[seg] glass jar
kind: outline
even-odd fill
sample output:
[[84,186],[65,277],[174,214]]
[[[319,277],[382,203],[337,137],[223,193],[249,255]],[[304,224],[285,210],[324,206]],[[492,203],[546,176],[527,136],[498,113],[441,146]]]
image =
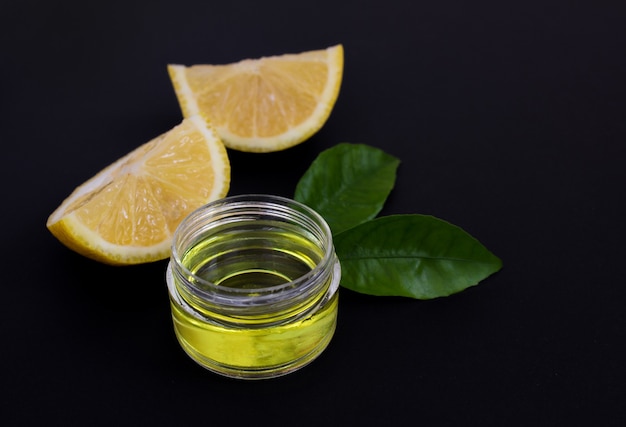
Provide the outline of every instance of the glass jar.
[[225,376],[250,379],[275,377],[295,371],[313,361],[328,345],[335,331],[338,307],[338,288],[341,272],[340,265],[334,251],[330,228],[321,216],[303,204],[281,197],[265,195],[245,195],[224,198],[199,208],[182,221],[173,237],[171,256],[166,275],[176,336],[183,349],[196,362],[209,370]]

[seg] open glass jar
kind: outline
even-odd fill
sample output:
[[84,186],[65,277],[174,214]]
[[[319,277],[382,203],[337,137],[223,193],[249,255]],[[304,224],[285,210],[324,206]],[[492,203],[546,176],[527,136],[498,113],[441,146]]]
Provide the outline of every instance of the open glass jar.
[[335,331],[338,306],[338,288],[341,271],[334,249],[330,229],[321,216],[303,204],[281,197],[265,195],[244,195],[224,198],[199,208],[182,221],[173,237],[171,260],[166,273],[175,332],[180,345],[191,358],[202,366],[216,373],[237,378],[268,378],[286,374],[309,364],[327,347]]

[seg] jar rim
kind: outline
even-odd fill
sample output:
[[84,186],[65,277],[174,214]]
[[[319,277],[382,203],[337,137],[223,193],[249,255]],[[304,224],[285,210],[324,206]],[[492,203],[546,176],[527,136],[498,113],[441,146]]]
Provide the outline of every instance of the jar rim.
[[[171,259],[181,273],[188,277],[193,277],[194,281],[203,287],[194,286],[193,292],[202,297],[218,298],[222,304],[233,305],[263,305],[273,302],[278,295],[282,299],[288,294],[306,292],[306,288],[303,283],[315,283],[314,278],[323,273],[329,264],[334,263],[336,258],[333,245],[332,232],[329,226],[322,216],[310,207],[298,201],[281,196],[265,194],[242,194],[244,195],[227,196],[204,205],[191,212],[178,226],[173,236],[171,248]],[[302,215],[318,228],[325,244],[323,257],[311,270],[299,277],[283,283],[266,287],[255,289],[255,295],[250,296],[250,289],[246,289],[223,287],[196,275],[185,266],[181,261],[177,244],[179,238],[191,221],[213,210],[217,213],[226,213],[237,208],[248,206],[252,203],[263,203],[272,208],[280,208],[280,210],[288,210],[289,213],[296,212]]]

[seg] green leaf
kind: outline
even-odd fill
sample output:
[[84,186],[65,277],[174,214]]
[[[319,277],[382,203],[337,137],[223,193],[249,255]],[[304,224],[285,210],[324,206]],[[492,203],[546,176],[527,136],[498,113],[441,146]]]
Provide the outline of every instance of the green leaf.
[[476,284],[502,267],[502,262],[473,237],[459,227],[431,216],[414,214],[385,216],[362,224],[335,236],[335,248],[342,267],[342,286],[358,292],[372,295],[409,297],[419,299],[431,299],[456,293]]
[[382,208],[395,183],[396,171],[400,160],[379,149],[361,144],[342,143],[320,153],[297,184],[294,199],[307,205],[318,212],[328,223],[332,231],[336,234],[376,217]]

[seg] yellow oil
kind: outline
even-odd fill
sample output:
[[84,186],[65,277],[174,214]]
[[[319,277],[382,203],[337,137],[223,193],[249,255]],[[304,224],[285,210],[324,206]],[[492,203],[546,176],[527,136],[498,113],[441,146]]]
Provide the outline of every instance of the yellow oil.
[[[330,279],[318,295],[302,304],[271,314],[271,322],[267,321],[267,313],[233,320],[213,312],[208,308],[187,300],[182,305],[180,298],[172,297],[172,311],[175,333],[182,347],[192,359],[210,370],[230,376],[249,378],[260,378],[285,374],[306,365],[318,356],[329,344],[336,326],[338,299],[337,293],[332,290],[332,297],[326,299],[330,284]],[[254,296],[258,290],[291,282],[307,273],[318,264],[324,255],[321,249],[309,241],[287,230],[268,230],[261,223],[259,229],[253,233],[235,232],[223,233],[213,238],[205,239],[190,246],[189,250],[181,256],[181,262],[192,274],[218,286],[247,291],[246,295]],[[298,315],[307,311],[311,312],[303,316]]]

